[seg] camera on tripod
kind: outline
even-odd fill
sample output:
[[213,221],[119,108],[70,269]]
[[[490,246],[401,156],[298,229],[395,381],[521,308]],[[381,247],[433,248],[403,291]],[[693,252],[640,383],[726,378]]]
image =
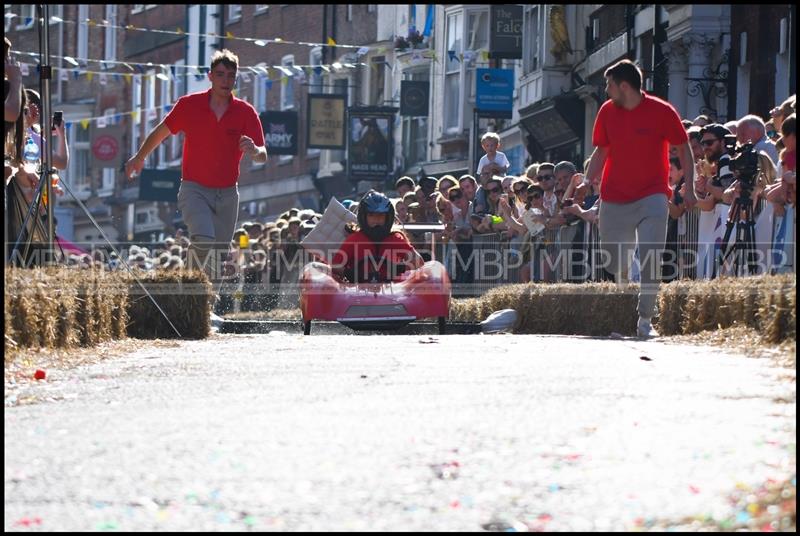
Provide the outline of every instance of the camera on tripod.
[[758,152],[755,148],[755,144],[750,141],[744,144],[737,146],[737,140],[736,135],[724,135],[724,142],[728,156],[730,156],[729,167],[741,186],[742,194],[750,195],[755,185],[760,168],[758,156]]

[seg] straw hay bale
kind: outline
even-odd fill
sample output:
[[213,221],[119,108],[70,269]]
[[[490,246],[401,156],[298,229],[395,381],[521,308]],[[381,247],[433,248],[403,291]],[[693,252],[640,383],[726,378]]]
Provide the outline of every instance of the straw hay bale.
[[[150,272],[137,274],[143,285],[152,296],[181,335],[181,338],[190,339],[207,338],[210,332],[210,305],[212,297],[210,281],[202,271],[188,271]],[[127,310],[128,320],[128,336],[140,338],[177,338],[176,333],[133,277],[128,275],[129,298]]]
[[683,312],[686,307],[689,283],[679,280],[661,286],[661,290],[657,299],[659,314],[658,321],[656,327],[660,334],[669,336],[683,333],[682,328],[682,320]]
[[551,284],[529,283],[499,287],[491,290],[481,297],[457,300],[452,300],[450,319],[454,321],[481,322],[494,311],[510,308],[518,311],[519,321],[514,331],[521,333],[572,334],[606,336],[614,332],[632,334],[636,329],[636,287],[627,286],[619,287],[612,283],[566,284]]

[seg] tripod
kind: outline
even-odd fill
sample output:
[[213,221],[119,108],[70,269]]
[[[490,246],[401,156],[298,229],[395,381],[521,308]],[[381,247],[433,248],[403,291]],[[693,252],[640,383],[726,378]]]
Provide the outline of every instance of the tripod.
[[[753,205],[749,191],[743,191],[739,197],[734,200],[729,211],[726,223],[726,230],[722,239],[721,250],[714,267],[713,279],[719,274],[730,254],[734,252],[734,274],[739,275],[744,265],[744,258],[746,254],[746,266],[750,275],[756,273],[755,244]],[[735,225],[736,232],[734,244],[729,244],[730,238]]]

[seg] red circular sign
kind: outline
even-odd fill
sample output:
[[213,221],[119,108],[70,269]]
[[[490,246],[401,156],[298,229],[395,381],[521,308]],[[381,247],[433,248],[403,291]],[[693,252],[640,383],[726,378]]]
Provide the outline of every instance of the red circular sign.
[[115,159],[119,152],[119,143],[115,137],[108,135],[101,135],[95,139],[92,148],[93,155],[98,159],[102,161],[109,161]]

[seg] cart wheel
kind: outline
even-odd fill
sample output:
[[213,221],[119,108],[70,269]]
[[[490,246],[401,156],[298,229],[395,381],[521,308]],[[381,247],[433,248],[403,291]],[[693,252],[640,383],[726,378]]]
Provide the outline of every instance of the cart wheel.
[[446,317],[440,316],[442,317],[438,317],[438,331],[439,335],[445,335]]
[[311,320],[309,320],[303,322],[303,329],[304,335],[309,335],[311,330]]

